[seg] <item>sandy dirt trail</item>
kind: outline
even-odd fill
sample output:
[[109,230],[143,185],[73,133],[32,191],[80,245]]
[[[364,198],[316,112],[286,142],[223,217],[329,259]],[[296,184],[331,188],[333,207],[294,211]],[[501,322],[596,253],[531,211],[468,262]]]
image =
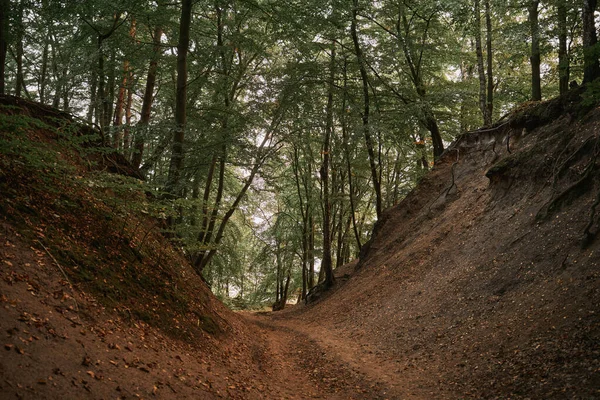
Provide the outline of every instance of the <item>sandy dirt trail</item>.
[[[292,390],[288,392],[291,398],[354,399],[430,399],[432,395],[419,386],[419,378],[415,373],[402,369],[397,361],[387,359],[373,352],[367,344],[351,341],[317,324],[305,324],[296,319],[274,317],[270,312],[262,314],[246,314],[246,319],[260,328],[265,335],[268,352],[273,361],[273,365],[281,366],[273,375],[281,384],[286,385]],[[310,389],[306,391],[306,382]]]

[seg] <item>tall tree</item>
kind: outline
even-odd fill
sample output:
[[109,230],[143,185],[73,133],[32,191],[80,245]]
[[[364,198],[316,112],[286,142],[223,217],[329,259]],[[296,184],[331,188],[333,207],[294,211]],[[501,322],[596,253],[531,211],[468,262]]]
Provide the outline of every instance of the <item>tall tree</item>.
[[[424,11],[426,14],[413,10],[410,17],[406,14],[409,7],[402,3],[399,7],[399,13],[396,25],[397,34],[402,47],[406,62],[409,67],[411,79],[420,101],[422,115],[420,118],[425,128],[430,132],[434,151],[434,157],[437,158],[443,153],[444,147],[438,124],[432,109],[426,98],[426,86],[424,81],[422,64],[424,50],[427,46],[427,42],[429,35],[429,30],[438,12],[437,9]],[[412,22],[416,19],[422,20],[424,27],[421,33],[422,37],[419,50],[413,55],[413,41],[411,37],[411,33],[414,29]]]
[[355,52],[361,77],[363,98],[363,110],[362,114],[363,130],[369,160],[372,182],[375,191],[376,213],[378,219],[381,215],[382,211],[382,201],[381,184],[377,166],[373,140],[372,137],[369,119],[370,115],[370,94],[368,77],[362,49],[360,45],[358,34],[358,21],[357,19],[359,7],[358,0],[353,0],[351,32]]
[[529,19],[531,39],[531,53],[530,60],[532,73],[531,77],[532,87],[532,101],[538,101],[542,100],[540,66],[541,62],[540,44],[539,23],[539,0],[531,0],[529,6]]
[[0,95],[4,95],[6,91],[6,59],[8,44],[8,12],[10,8],[10,0],[0,0]]
[[25,88],[23,65],[24,47],[24,43],[25,28],[23,20],[24,16],[24,0],[19,0],[16,7],[15,26],[15,44],[16,50],[15,59],[17,68],[15,86],[15,94],[17,97],[21,97],[22,92]]
[[598,59],[597,40],[597,35],[594,16],[597,6],[597,0],[583,0],[582,14],[583,26],[583,40],[584,62],[584,77],[583,82],[587,83],[591,82],[600,76],[600,64]]
[[179,195],[181,190],[180,185],[181,173],[184,161],[184,141],[186,118],[187,94],[187,56],[189,48],[190,38],[190,31],[193,0],[182,0],[182,5],[179,32],[177,60],[177,79],[175,109],[175,128],[173,134],[173,139],[170,163],[167,181],[165,189],[171,196],[175,197]]
[[560,94],[564,94],[568,91],[570,75],[570,64],[568,48],[567,8],[567,0],[557,0],[557,17],[558,39],[559,43],[558,56],[559,84],[559,90]]
[[327,95],[326,118],[326,124],[323,142],[323,159],[320,173],[321,175],[323,198],[323,254],[321,266],[325,274],[324,286],[331,287],[334,283],[334,279],[332,262],[331,245],[332,238],[331,229],[331,207],[330,196],[329,173],[331,142],[331,137],[333,133],[333,93],[335,82],[335,66],[336,58],[335,41],[332,45],[330,66]]
[[484,123],[484,125],[491,125],[491,117],[489,114],[486,104],[486,94],[487,90],[486,75],[484,63],[482,38],[482,34],[480,0],[474,0],[475,41],[479,83],[479,107],[481,111]]
[[[135,168],[139,168],[143,157],[148,125],[150,120],[158,69],[158,64],[162,51],[161,41],[163,33],[163,27],[161,23],[157,23],[153,30],[152,39],[152,54],[149,63],[139,120],[133,141],[132,164]],[[161,15],[164,8],[164,2],[160,0],[157,5],[157,10],[156,15]]]
[[492,13],[490,0],[484,0],[485,8],[486,32],[486,43],[487,65],[486,71],[487,79],[486,117],[485,125],[492,125],[494,103],[494,86],[493,63],[492,36],[493,38],[492,25]]

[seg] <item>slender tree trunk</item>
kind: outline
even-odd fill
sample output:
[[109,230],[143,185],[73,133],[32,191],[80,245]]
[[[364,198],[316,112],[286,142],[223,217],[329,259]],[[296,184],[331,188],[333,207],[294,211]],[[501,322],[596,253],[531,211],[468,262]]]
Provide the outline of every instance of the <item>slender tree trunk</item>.
[[97,41],[97,45],[98,67],[97,71],[98,81],[98,86],[96,102],[95,107],[95,118],[96,122],[100,127],[103,133],[105,133],[105,119],[103,114],[105,99],[106,101],[105,84],[104,58],[103,41],[104,41],[101,35],[99,35]]
[[285,284],[283,290],[281,301],[282,309],[285,308],[287,301],[289,289],[289,285],[291,278],[291,272],[289,269],[288,271]]
[[16,36],[15,40],[16,46],[16,57],[15,57],[17,69],[16,78],[15,90],[15,94],[18,98],[22,96],[22,91],[25,86],[24,81],[23,62],[24,48],[23,44],[24,38],[24,32],[23,19],[24,7],[23,0],[20,0],[18,4],[17,9],[15,28]]
[[[468,110],[467,106],[468,102],[468,97],[461,98],[460,123],[460,132],[463,133],[470,131],[470,126],[467,121]],[[473,73],[474,65],[467,65],[466,66],[464,62],[461,66],[461,81],[465,83],[470,81],[472,77]]]
[[198,201],[200,194],[200,187],[201,175],[199,167],[195,172],[192,188],[192,204],[190,212],[190,226],[195,228],[197,226],[198,206]]
[[205,185],[202,202],[202,221],[201,225],[200,234],[198,238],[198,243],[204,244],[206,234],[210,220],[210,215],[208,205],[209,203],[212,184],[214,178],[214,174],[218,160],[217,154],[215,152],[209,165],[208,173],[206,178]]
[[482,114],[484,125],[487,125],[492,122],[489,120],[486,104],[486,79],[483,55],[482,36],[481,19],[480,0],[475,0],[474,3],[475,39],[479,82],[479,107]]
[[492,30],[491,13],[490,0],[485,0],[486,36],[487,67],[487,96],[486,105],[487,115],[486,125],[490,126],[492,124],[493,114],[494,83],[493,82],[493,64],[492,41]]
[[360,71],[362,84],[364,105],[362,116],[364,136],[368,154],[372,180],[375,192],[376,210],[376,215],[379,220],[382,210],[381,188],[379,179],[373,142],[370,131],[369,119],[370,105],[370,100],[368,78],[366,68],[364,63],[362,50],[359,42],[357,30],[358,0],[353,0],[351,32],[356,56]]
[[[133,94],[134,84],[134,78],[133,71],[128,62],[127,68],[124,67],[124,72],[127,72],[126,98],[125,109],[125,126],[123,132],[123,153],[125,157],[129,159],[129,153],[131,138],[130,139],[131,126]],[[135,43],[136,37],[136,20],[132,18],[129,34],[132,42]]]
[[412,81],[420,101],[420,114],[419,119],[421,123],[430,133],[432,139],[434,158],[438,158],[443,153],[444,147],[439,128],[432,108],[426,98],[427,89],[423,78],[421,64],[423,48],[432,17],[422,19],[426,22],[426,28],[423,35],[422,47],[418,56],[413,56],[413,46],[411,38],[411,26],[406,14],[406,7],[401,5],[399,15],[396,24],[397,33],[405,56],[405,59],[410,71]]
[[335,48],[335,42],[332,46],[328,87],[328,97],[326,111],[326,125],[323,143],[323,158],[321,170],[321,177],[323,193],[323,253],[321,267],[325,274],[325,278],[324,283],[326,287],[331,287],[334,283],[331,249],[331,243],[332,239],[331,230],[331,208],[329,188],[330,143],[333,130],[333,94],[335,74],[335,59],[336,55]]
[[[220,210],[223,191],[226,163],[227,148],[228,144],[224,139],[221,150],[222,152],[220,163],[219,179],[215,203],[210,214],[209,224],[200,242],[204,248],[197,257],[195,264],[197,274],[201,274],[211,260],[213,247],[218,244],[213,242],[213,236],[216,224],[218,214]],[[215,9],[217,17],[217,46],[219,51],[221,74],[223,81],[223,85],[220,91],[223,97],[223,108],[221,119],[221,126],[222,136],[227,136],[229,128],[228,124],[230,103],[229,84],[229,71],[223,38],[224,25],[222,17],[222,10],[217,2],[215,4]],[[207,185],[211,184],[207,181]]]
[[[63,110],[68,112],[70,109],[70,88],[68,84],[65,82],[67,82],[68,74],[68,70],[67,68],[63,68],[61,76],[61,80],[62,84],[61,83],[62,90],[61,92],[63,104]],[[55,107],[58,108],[58,106]]]
[[[61,91],[68,91],[68,88],[63,78],[66,77],[66,68],[63,68],[62,74],[59,75],[58,69],[57,52],[56,40],[53,37],[52,44],[52,53],[51,62],[52,74],[56,83],[55,84],[55,90],[53,96],[52,106],[55,108],[59,108],[61,96]],[[92,110],[91,106],[88,111]]]
[[[98,72],[96,67],[92,67],[90,79],[90,101],[88,109],[86,118],[88,123],[92,123],[94,120],[95,111],[97,107],[97,90]],[[58,87],[57,90],[58,92]]]
[[123,63],[122,76],[122,80],[118,90],[117,99],[115,106],[114,118],[113,122],[114,132],[114,136],[113,147],[119,148],[121,143],[121,128],[123,121],[123,115],[124,111],[126,94],[127,90],[129,74],[129,61],[125,60]]
[[308,282],[309,288],[315,287],[314,277],[315,279],[315,229],[314,216],[311,211],[309,218],[310,233],[309,240],[309,277]]
[[342,253],[345,234],[344,225],[344,213],[340,210],[338,221],[336,234],[337,238],[336,243],[336,268],[343,266],[343,258]]
[[531,55],[530,59],[532,72],[531,78],[532,86],[532,101],[541,101],[542,97],[541,86],[540,63],[541,63],[540,45],[539,24],[538,18],[539,14],[539,0],[532,0],[529,5],[529,17],[531,37],[532,42],[531,47]]
[[584,62],[584,77],[583,82],[587,83],[591,82],[600,76],[600,65],[598,59],[597,51],[595,48],[597,41],[597,37],[594,14],[597,7],[597,0],[584,0],[583,3],[582,17],[583,23],[583,40]]
[[294,145],[292,156],[293,160],[292,165],[298,198],[300,211],[302,220],[302,253],[301,257],[302,261],[302,292],[301,299],[305,299],[308,289],[308,245],[309,237],[308,214],[309,210],[305,208],[305,204],[301,189],[300,166],[300,160],[298,147]]
[[341,115],[343,148],[345,155],[349,195],[350,213],[354,235],[356,241],[356,245],[359,253],[362,246],[361,239],[358,231],[356,219],[356,211],[352,170],[349,138],[346,116],[348,80],[347,71],[347,59],[344,57],[344,67],[343,71],[344,81],[344,88]]
[[[215,201],[211,211],[205,209],[206,213],[202,225],[207,227],[201,231],[199,238],[199,242],[203,248],[199,253],[194,264],[197,273],[200,275],[210,260],[209,259],[208,255],[212,249],[213,244],[212,242],[218,214],[220,210],[224,188],[226,161],[226,147],[223,145],[221,157],[219,163],[219,176]],[[207,179],[208,194],[210,184]],[[205,190],[205,198],[207,198],[207,190]]]
[[279,243],[277,243],[276,252],[276,291],[275,304],[278,304],[280,302],[281,288],[281,282],[282,268],[280,254],[280,247]]
[[567,39],[568,32],[567,25],[567,11],[566,0],[558,0],[557,12],[558,24],[558,29],[559,49],[558,53],[559,61],[559,83],[560,95],[564,94],[569,90],[570,68],[570,64]]
[[[113,115],[114,109],[115,86],[116,76],[116,52],[115,48],[111,48],[107,78],[107,84],[102,104],[102,113],[104,120],[103,126],[107,128],[110,127],[111,119]],[[115,137],[119,136],[118,140],[115,140],[117,149],[121,141],[120,132],[115,132]]]
[[258,150],[258,155],[248,177],[247,177],[244,185],[223,217],[219,225],[213,244],[208,251],[208,253],[201,258],[198,258],[195,264],[197,272],[201,273],[208,264],[209,264],[216,253],[218,245],[220,244],[229,221],[239,206],[247,191],[250,187],[260,168],[266,160],[265,147],[270,140],[271,134],[266,134]]
[[40,103],[45,104],[46,100],[46,96],[47,78],[48,63],[49,43],[46,39],[42,53],[42,60],[40,73],[39,84],[39,93]]
[[6,74],[5,70],[6,66],[6,58],[8,46],[7,42],[8,28],[8,13],[10,9],[10,0],[0,0],[0,95],[4,95],[6,92]]
[[125,157],[129,158],[131,143],[131,138],[132,114],[133,97],[134,85],[134,79],[133,72],[130,68],[128,80],[127,94],[127,98],[125,106],[125,127],[123,133],[123,149]]
[[187,56],[190,39],[190,30],[193,0],[182,0],[182,7],[179,34],[177,62],[177,81],[176,98],[175,121],[176,126],[173,135],[172,151],[167,182],[166,186],[166,190],[172,197],[176,197],[179,192],[180,183],[184,160],[184,140],[186,117],[187,85]]
[[[163,32],[162,26],[156,26],[154,30],[153,39],[153,53],[148,70],[140,115],[140,119],[138,123],[134,140],[133,150],[132,163],[135,168],[139,168],[143,157],[145,144],[145,138],[148,126],[150,120],[158,67],[158,61],[162,53],[161,43],[161,39]],[[161,10],[162,0],[158,4],[158,9]]]

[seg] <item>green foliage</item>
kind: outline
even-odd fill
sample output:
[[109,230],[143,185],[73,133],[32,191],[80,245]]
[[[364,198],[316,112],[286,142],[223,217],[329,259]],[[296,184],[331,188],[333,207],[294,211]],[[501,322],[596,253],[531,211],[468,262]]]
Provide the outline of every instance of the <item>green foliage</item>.
[[600,103],[600,79],[597,79],[587,84],[585,92],[582,95],[583,99],[581,104],[585,107],[591,107],[596,105]]
[[[64,173],[67,168],[66,163],[61,162],[56,153],[48,150],[42,143],[35,141],[29,140],[28,135],[35,135],[37,131],[42,131],[50,127],[38,119],[32,118],[28,116],[16,114],[11,115],[0,110],[0,153],[8,157],[2,159],[4,163],[18,163],[30,173],[35,173],[39,170],[43,170],[54,174]],[[9,112],[9,107],[4,109]],[[4,167],[9,168],[9,164]]]
[[[322,190],[320,172],[327,103],[329,62],[332,45],[337,51],[333,87],[333,131],[330,148],[332,237],[335,261],[347,262],[367,240],[375,220],[371,172],[364,137],[362,79],[350,35],[353,3],[340,0],[291,0],[251,2],[234,0],[194,2],[188,69],[185,158],[180,187],[174,200],[163,193],[170,166],[170,140],[174,130],[175,66],[180,11],[178,3],[127,1],[116,3],[89,1],[66,7],[60,2],[28,1],[23,23],[26,60],[23,69],[27,97],[73,112],[98,126],[105,111],[112,119],[120,87],[125,83],[132,97],[130,125],[106,126],[104,139],[129,159],[135,140],[141,140],[147,184],[99,173],[81,183],[100,193],[102,203],[113,211],[122,226],[136,214],[143,213],[171,223],[166,232],[192,262],[211,251],[215,255],[202,273],[218,296],[233,308],[260,307],[275,301],[277,289],[290,271],[292,294],[302,287],[303,270],[320,261],[323,225]],[[479,84],[474,45],[473,1],[469,0],[423,1],[410,0],[370,2],[358,1],[358,34],[367,71],[368,89],[371,96],[369,122],[385,208],[399,203],[432,164],[432,142],[425,118],[432,115],[446,145],[460,134],[478,127],[482,121],[478,103]],[[526,3],[491,1],[495,119],[530,97],[529,35]],[[30,120],[26,116],[6,115],[0,119],[0,151],[33,171],[42,170],[68,176],[60,157],[25,139],[37,130],[47,129],[85,158],[92,152],[106,158],[116,149],[88,146],[99,137],[77,134],[75,126],[62,119]],[[557,29],[557,2],[552,0],[540,11],[544,97],[558,92]],[[581,79],[583,59],[577,3],[566,1],[572,79]],[[136,126],[151,61],[158,63],[151,118],[148,126]],[[9,57],[7,78],[9,90],[13,90],[17,71],[15,60]],[[585,101],[597,102],[600,91],[594,82]],[[156,49],[153,36],[159,26],[163,32]],[[256,166],[252,187],[243,189]],[[129,133],[127,141],[114,133]],[[152,202],[139,193],[151,193]],[[105,92],[98,93],[101,81]]]

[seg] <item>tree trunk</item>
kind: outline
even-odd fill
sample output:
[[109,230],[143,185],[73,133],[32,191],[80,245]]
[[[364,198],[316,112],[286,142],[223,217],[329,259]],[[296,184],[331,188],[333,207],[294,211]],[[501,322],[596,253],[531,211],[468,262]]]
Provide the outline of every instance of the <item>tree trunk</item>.
[[95,113],[95,118],[96,122],[100,127],[104,135],[105,133],[105,119],[103,113],[106,94],[105,91],[104,55],[103,46],[103,40],[102,35],[99,35],[97,41],[97,48],[98,66],[97,71],[98,87],[96,96]]
[[176,95],[175,118],[175,129],[173,135],[172,151],[167,181],[165,190],[173,197],[176,197],[180,189],[180,182],[184,159],[184,140],[186,117],[187,85],[187,56],[190,39],[190,31],[192,8],[193,0],[182,0],[182,7],[179,33],[177,63],[177,82]]
[[488,120],[486,102],[486,79],[483,55],[481,19],[480,0],[475,0],[474,5],[475,35],[476,51],[478,71],[479,81],[479,106],[482,116],[484,125],[488,125]]
[[[154,97],[154,90],[156,81],[158,66],[158,61],[162,53],[161,40],[163,32],[162,26],[157,25],[154,30],[153,39],[153,53],[148,70],[140,115],[140,119],[138,123],[134,140],[132,162],[134,168],[139,168],[143,157],[145,142],[145,137],[147,133],[147,129],[151,115],[151,110]],[[158,1],[158,10],[162,10],[162,1]]]
[[17,69],[16,75],[15,94],[18,98],[22,96],[22,91],[25,87],[24,80],[23,64],[24,46],[23,47],[24,33],[23,19],[24,7],[23,0],[20,0],[17,9],[15,28],[16,36],[15,40],[16,46],[16,54],[15,58]]
[[[104,119],[103,126],[109,129],[113,115],[114,109],[115,86],[116,76],[116,50],[114,47],[111,49],[107,77],[107,82],[104,96],[102,104],[102,114]],[[120,131],[115,133],[115,138],[119,139],[114,141],[117,143],[117,148],[121,141],[120,135]]]
[[358,4],[358,0],[353,0],[351,31],[356,56],[360,71],[362,84],[364,105],[362,116],[363,127],[365,142],[367,149],[370,167],[371,175],[375,192],[375,205],[377,218],[379,219],[381,215],[382,209],[381,189],[374,148],[370,132],[369,118],[370,106],[370,100],[368,78],[362,52],[358,38],[357,26]]
[[314,217],[312,213],[309,216],[309,225],[310,229],[309,242],[309,274],[308,285],[309,289],[315,286],[314,277],[315,279],[315,238]]
[[345,57],[344,62],[344,68],[343,72],[344,76],[344,87],[341,115],[342,135],[343,145],[345,156],[349,192],[350,213],[351,217],[353,230],[357,248],[359,253],[362,246],[361,239],[358,230],[356,219],[356,211],[352,169],[350,155],[350,147],[347,123],[346,118],[348,75],[347,77],[347,61]]
[[429,26],[433,17],[422,18],[427,27],[424,32],[420,51],[417,56],[413,56],[413,45],[410,37],[411,31],[410,23],[406,15],[406,8],[402,5],[396,24],[397,33],[404,53],[406,62],[409,68],[412,81],[420,101],[420,113],[419,120],[431,134],[433,148],[434,158],[438,158],[442,154],[444,149],[443,142],[434,113],[426,98],[427,89],[423,78],[421,64],[423,49]]
[[125,105],[125,99],[127,90],[129,74],[129,61],[125,60],[123,63],[122,77],[122,81],[119,86],[115,108],[113,124],[114,130],[114,138],[113,147],[119,149],[121,142],[121,128],[123,121],[123,116]]
[[[52,74],[56,83],[55,86],[55,90],[53,96],[52,105],[54,108],[58,108],[60,104],[61,95],[61,91],[68,91],[68,87],[66,84],[65,79],[67,70],[64,67],[60,76],[58,71],[57,50],[56,40],[54,37],[52,40],[52,51],[51,62]],[[92,110],[91,106],[88,111]]]
[[[127,81],[126,89],[125,118],[125,126],[123,132],[123,153],[126,158],[129,159],[129,152],[131,139],[130,136],[131,129],[132,107],[133,98],[134,80],[133,70],[128,63],[127,68],[124,67],[124,72],[127,72],[126,83]],[[129,33],[132,43],[135,43],[136,37],[136,20],[132,19]]]
[[600,76],[600,66],[597,53],[595,46],[597,42],[597,37],[594,14],[597,6],[597,0],[584,0],[583,3],[582,17],[583,23],[583,40],[584,62],[584,77],[583,82],[587,83],[591,82]]
[[[194,264],[197,273],[200,275],[204,269],[208,264],[209,259],[208,255],[211,251],[212,241],[214,231],[218,214],[220,210],[224,187],[226,160],[226,146],[223,145],[221,157],[219,163],[219,177],[215,202],[210,213],[207,208],[203,208],[206,213],[203,218],[203,230],[201,230],[199,237],[199,242],[204,249],[200,251]],[[210,194],[210,187],[212,179],[212,171],[208,171],[211,176],[210,182],[207,178],[207,185],[205,189],[205,194],[204,198],[208,198],[206,193]]]
[[7,47],[8,24],[8,12],[10,9],[10,0],[0,0],[0,95],[4,95],[6,92],[6,58],[8,46]]
[[531,37],[532,42],[531,45],[531,55],[530,59],[532,72],[531,78],[532,86],[532,101],[541,101],[542,97],[541,88],[540,63],[541,63],[540,45],[539,26],[538,15],[539,17],[539,0],[531,0],[529,7],[529,17]]
[[321,177],[323,188],[323,253],[321,267],[324,271],[325,277],[324,283],[326,287],[331,287],[334,283],[331,249],[331,243],[332,239],[331,230],[331,208],[329,188],[330,143],[333,130],[333,94],[335,74],[335,59],[336,55],[335,48],[335,43],[332,43],[328,88],[328,96],[326,110],[326,125],[323,143],[323,158],[321,170]]
[[[90,101],[87,113],[86,119],[88,123],[92,123],[94,121],[94,117],[96,109],[97,97],[97,90],[98,72],[96,67],[92,67],[90,81]],[[56,51],[55,46],[53,46],[55,53]],[[58,87],[57,90],[58,92]]]
[[42,59],[40,75],[39,82],[39,95],[40,103],[45,104],[46,100],[46,93],[47,81],[48,61],[49,45],[48,38],[44,44],[44,47],[42,53]]
[[203,196],[202,207],[202,221],[200,230],[200,234],[198,239],[199,243],[203,244],[205,240],[206,233],[209,225],[210,219],[208,204],[209,203],[212,184],[214,178],[214,174],[218,160],[217,154],[215,152],[209,165],[208,173],[206,178]]
[[131,139],[132,112],[133,97],[134,85],[134,77],[133,72],[130,68],[128,80],[127,94],[127,98],[125,106],[125,127],[123,133],[123,150],[125,157],[129,159]]
[[492,30],[491,13],[490,0],[485,0],[486,35],[487,68],[487,84],[486,115],[487,119],[485,124],[489,126],[492,124],[493,114],[493,100],[494,94],[493,71],[492,35]]
[[[308,253],[309,233],[308,216],[309,210],[307,206],[305,209],[305,202],[302,193],[300,171],[300,160],[298,146],[293,146],[292,160],[292,168],[298,197],[299,205],[302,221],[302,251],[301,255],[302,263],[302,290],[301,299],[304,300],[307,294],[308,289]],[[308,198],[306,203],[308,207]]]
[[[62,92],[59,93],[62,95],[63,106],[63,110],[69,112],[70,108],[69,109],[70,100],[69,96],[70,92],[70,88],[68,84],[67,85],[68,77],[68,70],[67,68],[63,68],[61,78],[61,82]],[[58,108],[58,106],[55,107]]]
[[568,45],[567,11],[566,0],[558,0],[557,12],[558,24],[558,32],[559,48],[558,52],[559,62],[559,85],[560,95],[564,94],[569,90],[570,68]]
[[[277,117],[274,117],[260,144],[257,149],[253,166],[243,186],[226,212],[220,222],[214,240],[206,239],[205,237],[204,243],[210,243],[211,245],[207,251],[202,252],[196,260],[194,264],[197,273],[201,274],[205,267],[209,264],[216,253],[218,246],[223,238],[225,230],[231,218],[239,206],[253,182],[260,169],[266,160],[270,152],[267,147],[271,140],[275,127],[278,123]],[[214,209],[218,212],[219,205],[221,200],[222,188],[224,178],[221,174],[217,198],[217,205]],[[221,162],[221,173],[222,175],[225,167],[224,159],[225,153]],[[217,214],[213,211],[213,227],[216,220]],[[209,231],[212,237],[213,228],[209,224]],[[223,152],[226,153],[226,144],[223,144]]]

